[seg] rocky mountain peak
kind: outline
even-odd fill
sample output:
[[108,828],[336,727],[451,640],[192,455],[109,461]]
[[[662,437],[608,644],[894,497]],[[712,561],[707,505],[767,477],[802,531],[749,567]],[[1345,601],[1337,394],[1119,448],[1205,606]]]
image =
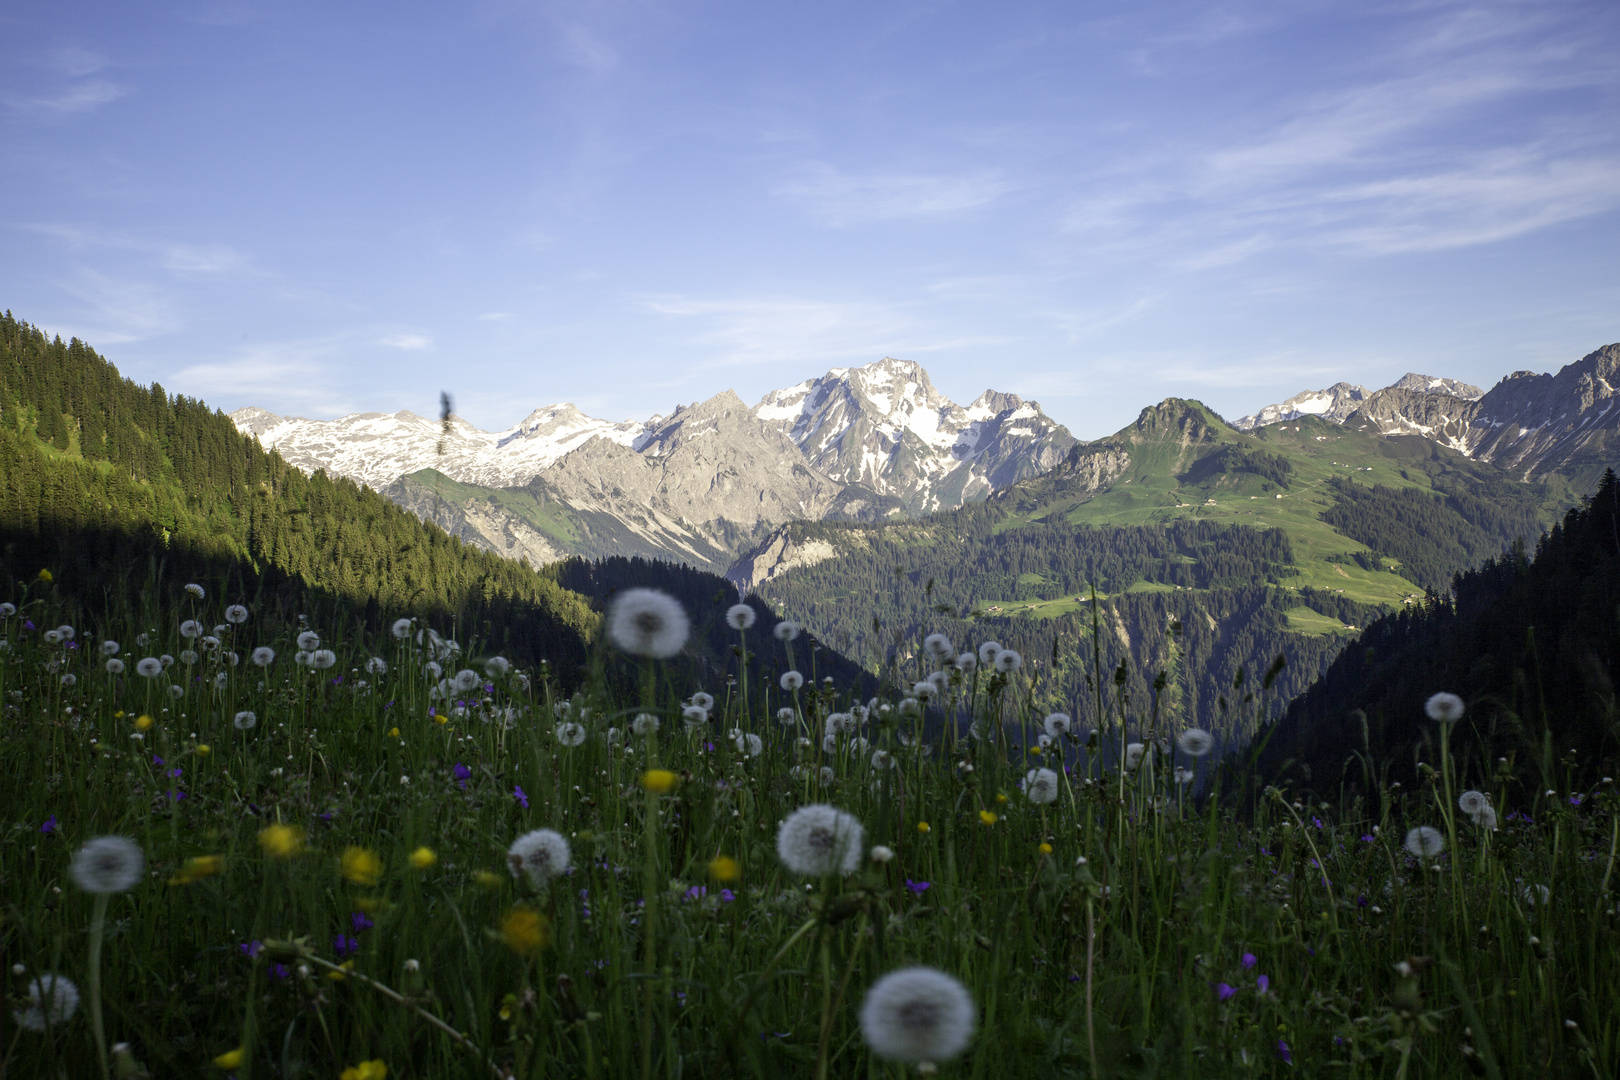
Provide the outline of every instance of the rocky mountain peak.
[[1409,372],[1385,389],[1401,390],[1422,393],[1442,394],[1470,401],[1479,399],[1485,393],[1480,388],[1454,379],[1443,378]]

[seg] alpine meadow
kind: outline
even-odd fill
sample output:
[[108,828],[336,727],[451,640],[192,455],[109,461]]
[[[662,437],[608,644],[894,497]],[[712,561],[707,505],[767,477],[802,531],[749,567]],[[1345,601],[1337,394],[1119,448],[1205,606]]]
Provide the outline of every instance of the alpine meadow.
[[1302,4],[1274,0],[755,4],[726,0],[525,0],[465,5],[11,0],[0,23],[0,715],[0,1080],[1612,1080],[1620,1074],[1620,10],[1613,0]]

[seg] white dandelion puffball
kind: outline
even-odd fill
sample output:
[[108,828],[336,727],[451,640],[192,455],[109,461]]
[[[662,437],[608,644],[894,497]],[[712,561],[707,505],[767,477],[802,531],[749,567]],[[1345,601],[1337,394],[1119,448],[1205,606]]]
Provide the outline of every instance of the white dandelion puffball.
[[204,589],[200,584],[190,583],[183,587],[185,591],[198,599],[204,599],[206,594]]
[[175,684],[168,687],[172,698],[178,699],[184,696],[185,690],[183,686]]
[[30,982],[27,991],[29,1006],[26,1010],[14,1011],[13,1016],[20,1027],[35,1032],[42,1032],[62,1026],[75,1015],[80,999],[80,994],[75,984],[65,976],[55,973],[45,973]]
[[75,637],[76,633],[75,629],[71,625],[63,624],[57,628],[57,632],[62,641],[72,641]]
[[682,710],[682,716],[688,729],[692,729],[700,726],[707,722],[709,717],[708,711],[697,705],[687,705]]
[[1551,889],[1545,884],[1525,885],[1521,890],[1521,896],[1528,906],[1545,906],[1551,900]]
[[236,713],[233,719],[233,726],[238,730],[246,731],[251,729],[256,726],[257,720],[256,714],[251,711],[244,710]]
[[145,867],[145,859],[141,848],[131,839],[121,836],[103,836],[92,839],[76,852],[71,861],[69,871],[76,885],[85,892],[96,894],[108,894],[128,891],[141,881]]
[[689,703],[705,710],[712,710],[715,704],[715,700],[712,695],[700,691],[693,694]]
[[542,888],[553,878],[569,870],[571,856],[568,842],[561,834],[549,829],[538,829],[525,834],[516,839],[508,850],[507,859],[510,872],[514,878],[525,874],[536,889]]
[[15,614],[16,610],[15,605],[9,602],[0,603],[0,618],[9,618]]
[[1043,768],[1029,770],[1022,785],[1026,796],[1033,804],[1042,805],[1052,803],[1059,797],[1059,776],[1054,770]]
[[626,591],[614,600],[608,614],[608,634],[615,645],[629,654],[655,659],[668,659],[678,654],[688,641],[690,621],[680,603],[667,593],[655,589],[635,588]]
[[267,646],[261,646],[254,649],[250,655],[250,661],[255,665],[261,667],[268,667],[275,659],[275,651]]
[[386,674],[388,669],[387,661],[382,658],[374,656],[368,660],[365,667],[368,674],[380,676]]
[[649,736],[654,734],[659,730],[661,723],[658,716],[648,713],[640,713],[633,720],[631,726],[632,731],[639,736]]
[[818,773],[819,781],[822,786],[830,786],[835,782],[836,774],[832,767],[828,766],[822,766]]
[[1413,855],[1420,858],[1432,858],[1440,854],[1445,849],[1445,840],[1441,831],[1429,826],[1416,826],[1407,833],[1404,842],[1405,848]]
[[125,662],[118,658],[114,657],[106,660],[105,665],[107,672],[112,675],[117,675],[122,674],[125,670]]
[[162,654],[157,658],[165,671],[174,664],[175,658],[168,654]]
[[737,750],[751,757],[760,757],[763,751],[763,743],[760,737],[756,734],[736,732],[733,739]]
[[870,764],[873,769],[878,770],[892,768],[896,765],[893,753],[880,749],[873,751],[870,760]]
[[397,639],[406,639],[410,633],[412,622],[410,618],[399,618],[394,621],[391,627],[391,633]]
[[442,677],[443,670],[440,664],[433,660],[429,660],[423,664],[423,671],[429,680],[436,681]]
[[965,673],[971,673],[976,670],[978,663],[978,658],[974,652],[964,652],[957,657],[955,662],[957,667]]
[[792,692],[799,690],[804,684],[804,677],[797,670],[790,670],[780,675],[779,684],[782,690]]
[[321,640],[319,635],[315,631],[305,630],[298,635],[296,641],[299,649],[308,652],[312,652],[320,646]]
[[502,656],[494,656],[486,660],[484,666],[486,675],[491,679],[503,677],[508,674],[511,669],[511,662]]
[[1460,795],[1458,801],[1459,808],[1471,818],[1477,818],[1489,805],[1488,797],[1483,793],[1476,790],[1467,790]]
[[1192,781],[1194,777],[1193,771],[1182,766],[1177,766],[1174,771],[1173,776],[1174,780],[1177,785],[1184,786]]
[[311,654],[310,665],[313,669],[321,670],[330,668],[336,664],[336,657],[333,651],[326,649],[318,649]]
[[854,816],[825,804],[811,804],[796,810],[783,821],[777,834],[777,849],[779,857],[790,872],[806,877],[818,877],[831,874],[850,874],[858,869],[864,847],[864,828]]
[[163,673],[163,665],[159,659],[151,657],[146,657],[136,663],[136,673],[145,678],[155,678]]
[[1036,743],[1037,747],[1042,750],[1047,750],[1053,746],[1053,740],[1050,736],[1043,733],[1037,736]]
[[229,679],[227,674],[223,672],[218,672],[213,679],[213,685],[216,690],[223,690],[228,684]]
[[777,640],[784,642],[790,642],[797,639],[802,629],[798,623],[788,620],[783,620],[777,624],[773,630],[773,634]]
[[854,734],[858,728],[858,724],[854,716],[849,713],[832,713],[827,716],[826,720],[827,730],[835,735],[846,734]]
[[44,641],[49,645],[56,645],[61,643],[62,639],[60,631],[53,629],[44,632],[42,636]]
[[586,730],[582,724],[570,721],[557,725],[554,732],[556,737],[561,744],[568,747],[576,747],[582,744],[586,738]]
[[871,986],[861,1007],[859,1019],[863,1037],[876,1055],[887,1060],[910,1063],[950,1061],[968,1046],[977,1028],[977,1009],[967,989],[953,977],[935,969],[921,966],[898,970],[884,976]]
[[939,690],[936,684],[930,680],[924,680],[914,684],[912,691],[913,696],[924,701],[931,701],[939,695]]
[[1182,732],[1177,737],[1177,746],[1185,755],[1196,758],[1201,758],[1207,755],[1212,751],[1215,741],[1213,736],[1208,732],[1201,729],[1193,728]]
[[830,754],[836,754],[838,749],[838,735],[830,731],[824,735],[822,742],[822,748],[825,753]]
[[187,666],[192,666],[198,661],[199,656],[196,651],[189,649],[184,649],[179,655],[179,660]]
[[238,604],[227,606],[224,613],[224,617],[229,624],[238,625],[246,622],[249,617],[249,611],[245,606]]
[[67,673],[61,676],[60,684],[64,687],[71,687],[76,685],[77,677],[72,673]]
[[923,645],[925,653],[939,661],[946,661],[955,656],[956,650],[948,637],[942,633],[934,633],[925,637]]
[[453,688],[456,692],[466,694],[481,686],[481,680],[476,672],[470,669],[464,669],[457,672],[453,680]]
[[777,710],[776,717],[779,723],[785,725],[790,725],[794,723],[796,718],[796,712],[790,707],[784,707]]
[[1125,768],[1133,769],[1140,765],[1146,752],[1146,745],[1140,742],[1132,742],[1127,745],[1125,753]]
[[203,624],[196,620],[186,620],[180,623],[179,630],[182,637],[188,639],[195,639],[203,635],[205,631]]
[[111,639],[102,640],[101,647],[101,651],[104,656],[111,657],[117,656],[121,648],[120,643]]
[[1069,715],[1059,712],[1055,712],[1047,716],[1043,722],[1043,727],[1046,733],[1054,742],[1073,730],[1073,722]]
[[212,635],[203,636],[199,641],[199,647],[206,652],[211,652],[218,648],[220,644],[220,639]]
[[978,657],[981,664],[988,666],[994,664],[997,656],[1002,650],[1002,646],[993,640],[982,643],[978,651]]
[[1497,815],[1493,807],[1487,805],[1473,820],[1474,824],[1488,831],[1496,831],[1498,827]]
[[1431,719],[1445,723],[1452,723],[1460,719],[1465,710],[1465,704],[1458,695],[1446,692],[1440,692],[1430,696],[1425,703],[1425,712]]
[[996,655],[994,662],[997,671],[1008,674],[1017,672],[1022,667],[1022,659],[1020,654],[1010,649],[1002,649]]
[[750,605],[740,603],[730,607],[726,614],[726,622],[733,630],[744,631],[753,626],[758,615]]

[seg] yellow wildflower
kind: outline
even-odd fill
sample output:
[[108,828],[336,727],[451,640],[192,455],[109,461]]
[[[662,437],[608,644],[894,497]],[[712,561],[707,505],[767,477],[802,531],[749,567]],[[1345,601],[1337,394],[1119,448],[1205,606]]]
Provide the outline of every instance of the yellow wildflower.
[[980,810],[979,817],[982,823],[987,826],[993,825],[997,822],[998,817],[994,812],[987,810]]
[[212,1062],[215,1066],[223,1070],[234,1070],[240,1066],[244,1058],[244,1049],[240,1047],[215,1057]]
[[740,877],[740,867],[736,860],[726,855],[718,855],[708,863],[708,869],[712,878],[721,883],[727,883],[735,881]]
[[53,576],[49,570],[42,568],[38,573],[38,580],[48,583],[54,581]]
[[155,720],[149,715],[141,715],[134,721],[134,725],[138,731],[145,732],[154,726]]
[[474,875],[474,879],[477,884],[487,889],[498,889],[502,884],[503,879],[499,875],[487,870],[480,870]]
[[655,794],[665,794],[672,790],[678,781],[677,775],[671,771],[660,769],[653,769],[644,773],[641,779],[641,783],[646,790]]
[[383,1060],[378,1059],[362,1062],[355,1066],[344,1069],[340,1074],[340,1080],[385,1080],[387,1073],[387,1068]]
[[1008,797],[1006,794],[998,792],[995,797],[998,804],[1006,804],[1008,801]]
[[221,856],[209,855],[188,858],[182,867],[170,881],[171,885],[187,885],[222,872],[224,868],[224,861]]
[[343,982],[346,978],[346,973],[354,968],[354,960],[346,960],[338,967],[342,970],[330,971],[327,972],[327,978],[332,981],[337,982]]
[[267,827],[258,834],[260,844],[265,853],[271,857],[285,859],[297,856],[304,850],[304,834],[301,828],[280,824],[276,824]]
[[514,907],[508,912],[501,923],[501,939],[508,947],[521,955],[531,955],[549,944],[550,936],[549,924],[541,914],[530,909]]
[[396,738],[400,736],[400,730],[397,726],[392,728],[387,732],[387,736]]
[[211,754],[211,746],[208,744],[198,744],[195,749],[195,755],[205,757]]
[[1053,851],[1052,845],[1043,841],[1039,846],[1039,850],[1042,855],[1051,855]]
[[344,877],[353,883],[365,886],[373,886],[381,879],[383,867],[380,858],[373,852],[360,846],[348,846],[341,857],[341,870]]
[[435,722],[442,725],[447,723],[449,718],[447,714],[439,713],[432,716]]
[[126,714],[124,710],[118,710],[113,714],[115,719],[122,719]]
[[921,834],[928,834],[931,830],[929,823],[925,821],[921,821],[916,825],[917,831]]
[[409,863],[416,869],[423,870],[430,868],[437,863],[437,855],[430,847],[420,846],[409,855]]

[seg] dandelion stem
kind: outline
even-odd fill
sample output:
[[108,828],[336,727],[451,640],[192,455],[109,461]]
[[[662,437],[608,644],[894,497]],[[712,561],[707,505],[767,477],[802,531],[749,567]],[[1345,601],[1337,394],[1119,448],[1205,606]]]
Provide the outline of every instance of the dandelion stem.
[[506,1075],[488,1059],[472,1039],[449,1025],[435,1015],[408,1001],[405,997],[386,985],[361,973],[345,968],[314,955],[307,953],[301,958],[306,962],[341,974],[345,977],[365,984],[396,1003],[404,1006],[445,1034],[463,1048],[476,1055],[488,1065],[494,1075],[499,1078]]
[[89,937],[89,1010],[92,1029],[96,1044],[101,1074],[105,1080],[110,1077],[110,1072],[102,1012],[101,954],[104,935],[105,918],[110,894],[100,892],[95,898]]
[[1087,897],[1087,955],[1086,978],[1086,1013],[1090,1074],[1093,1078],[1100,1076],[1097,1060],[1094,1021],[1093,997],[1094,949],[1095,939],[1094,916],[1094,899]]

